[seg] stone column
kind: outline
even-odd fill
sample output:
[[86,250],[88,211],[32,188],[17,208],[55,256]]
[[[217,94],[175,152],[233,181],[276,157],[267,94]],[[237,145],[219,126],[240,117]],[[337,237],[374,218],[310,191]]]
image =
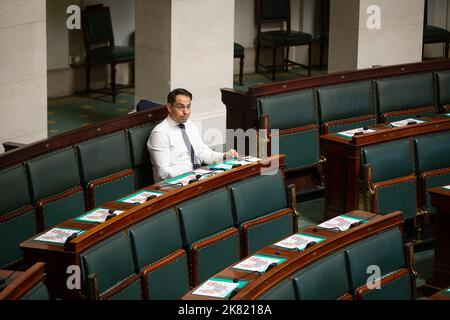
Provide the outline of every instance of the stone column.
[[424,0],[331,0],[330,31],[329,72],[333,72],[369,68],[375,66],[382,66],[418,62],[422,61],[422,49]]

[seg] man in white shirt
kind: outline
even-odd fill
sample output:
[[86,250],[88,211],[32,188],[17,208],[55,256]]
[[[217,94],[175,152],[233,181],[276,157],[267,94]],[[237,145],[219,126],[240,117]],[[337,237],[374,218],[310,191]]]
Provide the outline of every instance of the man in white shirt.
[[238,153],[233,149],[225,153],[214,152],[204,143],[195,124],[189,120],[191,109],[192,94],[188,91],[184,89],[176,89],[169,93],[167,100],[167,107],[169,114],[165,120],[164,120],[153,129],[148,140],[147,145],[153,167],[153,173],[155,182],[168,179],[193,170],[201,166],[202,163],[210,164],[220,162],[226,159],[238,157]]

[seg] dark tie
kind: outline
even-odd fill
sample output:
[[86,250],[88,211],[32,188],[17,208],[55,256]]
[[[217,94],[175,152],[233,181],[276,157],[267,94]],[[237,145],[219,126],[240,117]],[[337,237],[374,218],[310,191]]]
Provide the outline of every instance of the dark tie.
[[190,153],[191,161],[193,165],[193,168],[194,170],[200,168],[201,166],[195,154],[195,152],[191,144],[188,136],[186,132],[185,126],[183,123],[178,125],[181,129],[183,139],[189,153]]

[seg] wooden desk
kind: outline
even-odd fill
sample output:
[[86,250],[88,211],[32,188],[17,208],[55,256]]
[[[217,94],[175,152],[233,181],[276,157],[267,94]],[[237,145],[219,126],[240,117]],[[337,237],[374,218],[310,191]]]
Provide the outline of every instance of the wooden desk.
[[[169,189],[162,196],[152,199],[141,205],[126,205],[122,203],[110,202],[98,207],[111,208],[122,208],[125,212],[101,224],[87,224],[69,220],[55,227],[83,230],[86,231],[69,242],[66,246],[62,245],[47,244],[33,240],[36,236],[20,244],[24,254],[25,263],[31,264],[37,261],[46,261],[47,284],[52,298],[58,298],[77,299],[81,298],[81,292],[77,290],[68,290],[65,285],[68,275],[66,271],[68,266],[75,265],[80,267],[80,253],[109,237],[120,232],[124,232],[137,223],[197,196],[226,186],[248,178],[260,175],[265,172],[279,168],[284,175],[285,155],[275,155],[257,163],[253,163],[230,170],[182,187]],[[143,189],[145,190],[154,190],[159,188],[157,184]]]
[[[361,240],[387,230],[400,227],[404,221],[401,212],[397,211],[383,216],[361,211],[354,211],[347,214],[371,220],[363,224],[348,230],[340,233],[325,230],[315,230],[314,226],[309,227],[300,231],[303,233],[325,237],[326,240],[300,252],[291,251],[287,251],[271,246],[266,247],[255,253],[265,255],[282,257],[287,259],[286,261],[260,276],[255,273],[240,271],[232,269],[234,265],[213,276],[215,278],[223,278],[227,279],[242,278],[250,282],[237,294],[231,299],[236,300],[254,300],[259,298],[263,294],[300,270],[330,254]],[[183,300],[226,300],[224,299],[215,299],[203,296],[193,295],[195,288],[183,297]]]
[[437,208],[436,213],[437,217],[436,222],[436,232],[434,264],[433,276],[426,282],[427,286],[442,289],[450,286],[450,190],[438,187],[430,189],[429,191],[431,198],[432,205]]
[[345,212],[359,209],[359,179],[361,175],[361,149],[374,145],[415,136],[443,131],[450,130],[450,118],[443,116],[437,116],[433,117],[421,117],[420,119],[429,121],[425,123],[396,128],[389,127],[389,124],[381,124],[369,127],[377,132],[346,138],[336,134],[328,134],[320,136],[320,146],[322,154],[326,157],[325,168],[326,186],[325,215],[327,219],[337,216]]
[[23,272],[16,272],[11,275],[13,271],[0,270],[0,277],[5,276],[5,277],[12,276],[8,280],[8,285],[4,290],[0,292],[0,300],[18,300],[23,296],[31,289],[44,279],[45,275],[44,270],[46,264],[39,262],[34,265],[29,269]]

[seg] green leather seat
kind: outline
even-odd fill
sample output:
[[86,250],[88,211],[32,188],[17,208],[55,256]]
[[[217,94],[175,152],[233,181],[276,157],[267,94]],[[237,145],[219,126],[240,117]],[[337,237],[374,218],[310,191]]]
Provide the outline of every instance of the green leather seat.
[[296,293],[292,279],[289,278],[289,279],[276,286],[259,298],[259,300],[298,300],[296,296]]
[[450,40],[450,32],[443,28],[438,27],[433,25],[427,25],[424,27],[423,38],[424,43],[444,42]]
[[234,42],[234,58],[238,58],[240,59],[239,78],[239,85],[243,86],[243,72],[244,66],[245,50],[243,46],[238,43]]
[[369,80],[364,82],[355,83],[319,88],[317,89],[319,117],[319,121],[322,127],[322,134],[331,133],[344,131],[367,126],[375,125],[377,119],[372,90],[372,85]]
[[271,244],[287,237],[295,232],[296,221],[294,212],[288,206],[286,191],[283,178],[279,171],[274,175],[262,175],[230,186],[230,190],[231,194],[235,220],[235,225],[240,229],[243,249],[242,257],[249,255]]
[[234,58],[243,57],[244,55],[244,47],[238,43],[234,42]]
[[99,63],[108,63],[112,60],[119,62],[134,59],[134,48],[123,46],[117,46],[111,47],[102,47],[94,49],[90,51],[92,62]]
[[32,198],[43,221],[40,221],[40,231],[54,226],[60,223],[73,218],[85,212],[85,200],[80,178],[78,165],[74,148],[67,148],[62,150],[28,161],[26,165],[30,177],[32,188]]
[[438,93],[439,104],[442,111],[447,112],[450,110],[450,72],[446,71],[448,72],[439,72],[437,73],[438,89],[439,95]]
[[386,79],[376,80],[377,93],[378,97],[378,105],[380,116],[388,122],[396,121],[420,115],[434,115],[437,111],[434,94],[434,82],[432,73],[409,76],[405,76]]
[[36,220],[34,208],[30,204],[30,195],[25,171],[23,166],[15,166],[10,168],[0,171],[0,239],[1,246],[0,255],[0,268],[14,265],[22,260],[22,252],[18,246],[21,242],[33,236],[36,232]]
[[221,189],[196,198],[180,205],[178,209],[181,222],[183,244],[187,247],[192,272],[191,277],[191,285],[196,286],[218,272],[224,269],[239,260],[239,231],[233,227],[233,219],[230,200],[226,189]]
[[[317,165],[319,161],[319,132],[317,124],[317,116],[314,104],[314,96],[312,90],[306,90],[287,94],[270,96],[262,98],[258,100],[258,114],[260,122],[265,114],[269,117],[269,130],[276,129],[280,130],[280,137],[272,137],[272,154],[282,153],[286,155],[286,170],[298,169],[310,167]],[[288,134],[282,132],[287,129],[292,129]],[[274,147],[279,143],[279,151]]]
[[134,175],[131,169],[131,162],[126,137],[124,132],[118,132],[116,133],[100,137],[77,145],[77,149],[79,157],[82,175],[82,181],[87,190],[88,197],[92,200],[89,201],[89,209],[97,206],[103,203],[117,199],[128,193],[134,192],[135,188]]
[[151,300],[172,300],[179,299],[189,291],[189,278],[187,257],[183,247],[178,219],[174,210],[169,210],[163,213],[159,213],[134,227],[129,231],[135,260],[136,272],[143,270],[148,288],[148,295]]
[[[142,299],[141,285],[138,274],[135,274],[135,269],[132,250],[127,234],[122,232],[107,239],[84,252],[80,253],[80,259],[83,283],[83,290],[88,297],[94,297],[113,299],[136,300]],[[98,285],[98,292],[88,277],[95,275]],[[124,287],[119,286],[124,284]]]
[[414,164],[411,144],[409,140],[402,140],[393,142],[386,143],[362,149],[362,164],[371,166],[373,171],[372,182],[375,193],[373,203],[373,212],[380,214],[386,214],[398,210],[402,211],[405,219],[411,219],[415,217],[417,211],[416,182],[416,178],[414,170]]
[[331,300],[342,299],[345,297],[350,297],[346,261],[344,252],[339,252],[323,259],[303,269],[294,276],[294,283],[298,300]]
[[369,278],[373,273],[368,273],[368,268],[372,266],[378,267],[381,273],[379,280],[389,277],[393,278],[389,285],[385,284],[379,289],[373,289],[368,291],[375,291],[366,297],[387,300],[412,299],[412,294],[410,282],[401,280],[404,276],[395,277],[396,274],[402,274],[399,272],[407,270],[405,256],[403,250],[403,243],[401,234],[399,229],[393,229],[382,233],[357,243],[345,249],[348,267],[350,289],[356,292],[361,288],[366,286]]
[[131,161],[132,167],[135,172],[136,188],[139,189],[153,184],[154,183],[152,170],[152,166],[150,160],[149,153],[147,147],[147,143],[150,133],[156,124],[149,124],[144,126],[132,128],[127,130],[127,134],[129,141],[131,157]]
[[49,294],[47,288],[44,283],[45,282],[41,281],[34,287],[30,290],[23,296],[19,299],[22,300],[38,300],[42,301],[46,300],[50,300]]
[[419,178],[419,195],[421,207],[429,212],[434,212],[435,208],[431,204],[431,200],[427,190],[434,187],[450,185],[450,132],[444,132],[444,133],[422,136],[415,138],[414,141],[416,165],[416,171]]

